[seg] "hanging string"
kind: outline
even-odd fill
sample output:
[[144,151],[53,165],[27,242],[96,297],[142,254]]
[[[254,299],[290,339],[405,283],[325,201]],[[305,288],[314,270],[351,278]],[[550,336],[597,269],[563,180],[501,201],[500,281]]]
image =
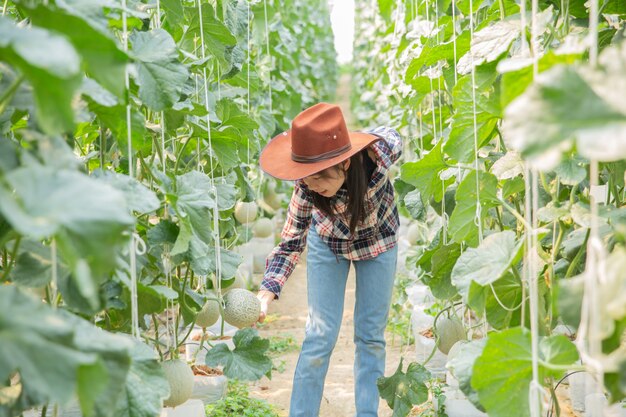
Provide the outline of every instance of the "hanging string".
[[[131,285],[131,318],[132,336],[136,338],[140,337],[138,313],[137,278],[136,269],[136,246],[134,233],[131,233],[129,245],[129,257]],[[134,178],[133,169],[132,129],[131,118],[130,85],[128,71],[126,68],[124,72],[125,78],[125,88],[127,95],[126,116],[128,151],[128,174],[130,178]],[[126,0],[122,0],[122,15],[123,37],[123,48],[124,52],[128,53],[128,36],[127,15]]]
[[443,243],[445,247],[448,243],[448,231],[447,233],[448,227],[448,216],[446,211],[445,190],[446,192],[445,185],[445,180],[442,180],[442,200],[441,204],[442,216],[442,225]]
[[[478,147],[476,105],[476,83],[475,76],[474,55],[470,47],[471,75],[472,103],[473,121],[473,129],[474,151],[475,155],[474,162],[474,168],[476,177],[476,210],[474,222],[478,229],[478,235],[479,243],[482,243],[483,238],[482,221],[482,210],[480,198],[480,182],[479,178],[478,151]],[[472,40],[474,39],[474,26],[473,1],[470,0],[470,46]]]
[[[206,69],[206,64],[203,68],[205,103],[207,131],[208,136],[209,148],[211,155],[209,155],[210,172],[211,190],[214,197],[215,203],[213,207],[213,236],[216,261],[215,269],[216,285],[218,297],[221,295],[221,250],[220,243],[219,220],[219,209],[217,189],[215,185],[213,159],[213,151],[211,133],[211,125],[209,103],[208,80]],[[202,11],[201,0],[198,3],[198,10],[200,21],[200,31],[202,60],[206,59],[206,51],[203,27]]]
[[51,244],[51,304],[53,308],[57,308],[58,284],[58,270],[57,251],[57,247],[56,238],[53,236]]
[[[251,8],[249,0],[247,3],[247,61],[247,113],[250,117],[250,105],[251,101],[250,92],[250,66],[251,36]],[[249,135],[246,135],[247,155],[247,162],[249,165],[251,160],[250,147],[250,140]]]
[[530,321],[531,335],[532,373],[532,380],[529,393],[531,417],[540,417],[542,412],[543,396],[543,387],[540,382],[539,373],[539,355],[538,351],[539,339],[539,308],[538,279],[539,271],[537,270],[538,254],[538,238],[537,234],[538,226],[538,203],[539,197],[538,174],[535,170],[531,170],[531,202],[532,208],[531,212],[532,226],[531,232],[530,263],[528,269],[530,275],[529,280]]
[[456,27],[455,0],[452,0],[451,4],[452,12],[453,37],[453,54],[454,80],[456,85],[458,81],[457,64],[457,48],[456,37],[457,39]]
[[266,51],[269,62],[268,68],[269,74],[268,80],[269,100],[269,106],[270,114],[272,111],[272,93],[271,76],[272,58],[270,54],[269,28],[268,22],[267,1],[268,0],[264,0],[264,18],[265,24],[266,46]]

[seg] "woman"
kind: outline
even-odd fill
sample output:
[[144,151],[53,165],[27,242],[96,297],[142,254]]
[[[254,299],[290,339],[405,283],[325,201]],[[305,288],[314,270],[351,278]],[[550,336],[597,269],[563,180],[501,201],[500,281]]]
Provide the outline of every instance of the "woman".
[[293,270],[304,247],[308,242],[307,265],[308,316],[305,337],[295,372],[289,417],[318,417],[330,356],[337,340],[342,318],[346,282],[350,264],[354,264],[356,275],[356,302],[354,314],[355,371],[355,396],[357,417],[377,416],[379,397],[376,381],[385,371],[385,343],[384,334],[390,305],[397,259],[396,234],[399,222],[392,186],[387,177],[387,170],[401,155],[401,140],[396,130],[380,127],[368,133],[348,131],[340,108],[335,105],[320,103],[302,112],[293,120],[291,129],[274,138],[262,151],[260,159],[261,169],[279,179],[296,181],[280,243],[267,258],[266,271],[258,295],[263,307],[259,321],[264,320],[268,304],[278,297],[285,282]]

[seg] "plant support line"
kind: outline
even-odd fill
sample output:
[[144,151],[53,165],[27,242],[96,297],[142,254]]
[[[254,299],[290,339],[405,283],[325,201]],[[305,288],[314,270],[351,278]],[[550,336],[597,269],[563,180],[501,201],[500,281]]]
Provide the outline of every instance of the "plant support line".
[[[135,234],[133,230],[130,236],[129,249],[129,262],[131,286],[131,318],[132,336],[138,339],[140,337],[138,313],[137,278],[136,273],[136,251]],[[134,178],[133,171],[133,159],[132,136],[131,113],[129,72],[125,67],[125,90],[127,95],[126,112],[126,125],[128,148],[128,174],[130,178]],[[124,52],[128,54],[128,36],[127,13],[126,0],[122,0],[122,14],[123,36],[123,44]]]
[[[217,189],[215,185],[213,159],[213,151],[211,133],[211,127],[209,103],[208,82],[206,67],[206,63],[203,68],[205,103],[207,131],[210,153],[209,157],[210,171],[211,189],[214,197],[213,216],[213,236],[215,251],[216,263],[215,268],[216,270],[215,275],[217,292],[221,295],[221,250],[219,238],[220,237],[219,228],[219,209]],[[198,11],[200,23],[201,50],[203,62],[206,58],[206,50],[203,27],[202,11],[201,0],[198,0]],[[219,66],[219,62],[216,64]],[[219,77],[217,82],[219,83]]]

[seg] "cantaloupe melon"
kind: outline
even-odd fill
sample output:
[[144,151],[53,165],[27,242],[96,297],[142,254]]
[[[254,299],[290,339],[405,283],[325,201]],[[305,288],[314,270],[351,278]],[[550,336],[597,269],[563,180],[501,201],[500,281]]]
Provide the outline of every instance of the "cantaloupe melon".
[[203,327],[209,327],[216,323],[219,318],[220,314],[220,310],[219,303],[215,294],[211,292],[209,292],[207,297],[215,299],[210,299],[206,302],[201,310],[196,317],[196,325]]
[[255,237],[262,238],[266,238],[272,235],[274,230],[274,226],[272,220],[268,218],[264,217],[257,220],[254,225],[252,229]]
[[238,202],[235,206],[234,215],[236,219],[239,223],[244,224],[252,222],[256,219],[258,207],[255,202]]
[[421,233],[420,228],[418,223],[415,222],[410,224],[407,230],[407,239],[411,245],[414,245],[418,243],[421,239],[422,234]]
[[448,354],[452,346],[458,341],[466,339],[466,334],[462,322],[456,317],[447,317],[442,315],[436,320],[434,331],[438,339],[437,347],[443,354]]
[[257,322],[260,312],[260,302],[255,294],[245,289],[233,289],[224,295],[224,310],[223,317],[226,322],[236,327],[241,328],[248,327]]
[[162,367],[164,371],[170,387],[170,396],[162,403],[167,407],[175,407],[187,401],[192,396],[194,381],[194,376],[190,367],[184,362],[177,359],[162,362]]

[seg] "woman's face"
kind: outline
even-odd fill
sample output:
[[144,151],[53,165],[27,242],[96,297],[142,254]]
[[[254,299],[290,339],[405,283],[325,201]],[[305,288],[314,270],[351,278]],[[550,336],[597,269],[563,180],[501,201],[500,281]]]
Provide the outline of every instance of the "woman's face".
[[347,170],[350,164],[350,160],[349,159],[337,165],[320,172],[304,178],[303,182],[307,185],[309,189],[325,197],[329,198],[335,195],[341,187],[345,180]]

